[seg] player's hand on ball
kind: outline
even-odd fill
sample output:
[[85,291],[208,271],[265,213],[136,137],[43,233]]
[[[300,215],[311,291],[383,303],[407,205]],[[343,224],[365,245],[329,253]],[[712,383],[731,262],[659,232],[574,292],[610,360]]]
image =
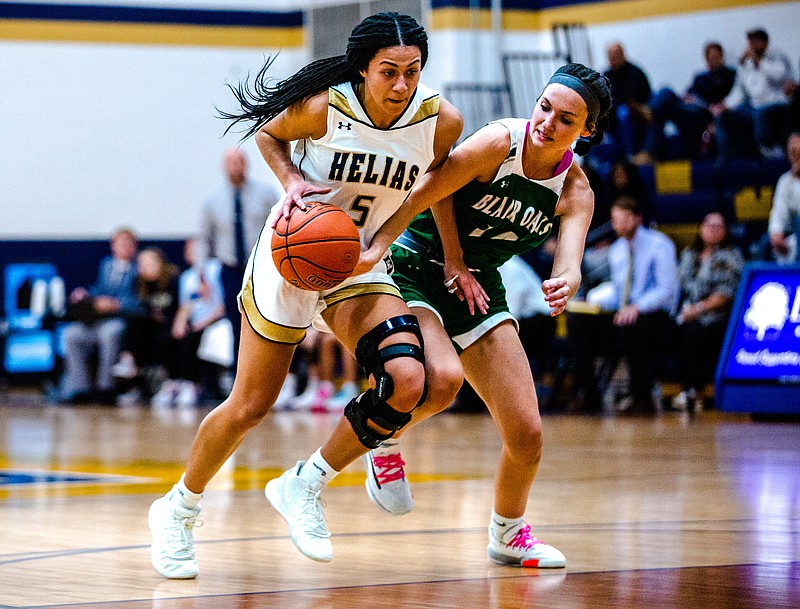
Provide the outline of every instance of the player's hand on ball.
[[318,187],[304,181],[298,181],[288,187],[284,196],[279,205],[278,213],[273,213],[272,218],[271,227],[274,229],[280,217],[287,221],[291,213],[292,209],[296,207],[305,210],[307,206],[303,198],[312,200],[314,195],[326,194],[330,192],[331,188]]
[[556,277],[543,281],[542,290],[545,296],[545,300],[551,308],[550,316],[557,316],[565,310],[570,296],[570,291],[568,283],[566,279],[562,277]]

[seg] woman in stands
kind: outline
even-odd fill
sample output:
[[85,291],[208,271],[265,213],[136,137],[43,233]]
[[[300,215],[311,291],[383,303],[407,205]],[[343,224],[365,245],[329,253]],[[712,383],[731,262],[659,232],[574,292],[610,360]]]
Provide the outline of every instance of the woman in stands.
[[713,212],[706,215],[702,222],[695,242],[681,253],[678,272],[682,297],[682,307],[677,319],[682,331],[682,358],[684,373],[683,389],[673,400],[673,407],[683,410],[691,405],[696,412],[703,409],[703,394],[706,384],[711,382],[724,338],[728,318],[744,263],[741,252],[731,243],[726,222],[721,213]]

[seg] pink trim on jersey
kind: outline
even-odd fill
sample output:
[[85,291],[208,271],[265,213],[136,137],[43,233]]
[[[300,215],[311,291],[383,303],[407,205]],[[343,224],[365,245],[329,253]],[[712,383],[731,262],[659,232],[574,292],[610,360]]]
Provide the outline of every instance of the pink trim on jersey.
[[[572,149],[568,148],[565,152],[553,175],[553,178],[569,168],[572,163],[574,155]],[[524,145],[523,146],[523,153],[528,140],[530,125],[530,121],[526,122]]]
[[554,173],[554,177],[558,175],[569,168],[572,163],[573,159],[573,153],[572,149],[567,149],[561,161],[556,169]]

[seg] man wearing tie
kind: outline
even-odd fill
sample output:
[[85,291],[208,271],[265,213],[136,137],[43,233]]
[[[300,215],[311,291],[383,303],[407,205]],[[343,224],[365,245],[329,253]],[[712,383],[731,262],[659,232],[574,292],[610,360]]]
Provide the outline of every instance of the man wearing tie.
[[611,278],[619,298],[618,307],[613,319],[622,353],[628,363],[630,374],[631,404],[628,411],[632,413],[652,411],[652,394],[658,369],[664,358],[665,340],[671,325],[670,314],[676,306],[678,291],[676,252],[673,242],[662,233],[642,226],[642,215],[638,204],[632,197],[620,196],[611,205],[611,224],[618,237],[609,250]]
[[198,258],[201,262],[210,257],[218,258],[222,264],[221,277],[224,291],[226,316],[231,322],[234,332],[234,355],[238,353],[241,316],[239,312],[237,299],[249,253],[256,242],[272,207],[283,195],[279,187],[250,180],[247,176],[247,161],[244,152],[239,149],[229,149],[224,153],[223,166],[226,180],[207,201],[203,209],[198,244]]

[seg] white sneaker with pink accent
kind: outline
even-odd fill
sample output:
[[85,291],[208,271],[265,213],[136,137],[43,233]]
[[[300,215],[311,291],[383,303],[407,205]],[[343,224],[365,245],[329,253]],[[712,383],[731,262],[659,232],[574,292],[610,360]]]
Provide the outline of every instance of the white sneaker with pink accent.
[[399,442],[395,441],[385,442],[378,448],[370,451],[362,457],[367,471],[366,488],[370,499],[379,507],[385,511],[394,515],[401,515],[410,512],[414,506],[414,502],[409,482],[405,476],[404,467],[405,463],[402,458],[400,452]]
[[504,534],[501,539],[497,538],[490,525],[489,532],[489,544],[487,550],[489,558],[496,564],[536,568],[562,568],[566,566],[566,560],[563,554],[555,548],[540,541],[530,533],[530,526],[522,521],[521,526],[513,528]]

